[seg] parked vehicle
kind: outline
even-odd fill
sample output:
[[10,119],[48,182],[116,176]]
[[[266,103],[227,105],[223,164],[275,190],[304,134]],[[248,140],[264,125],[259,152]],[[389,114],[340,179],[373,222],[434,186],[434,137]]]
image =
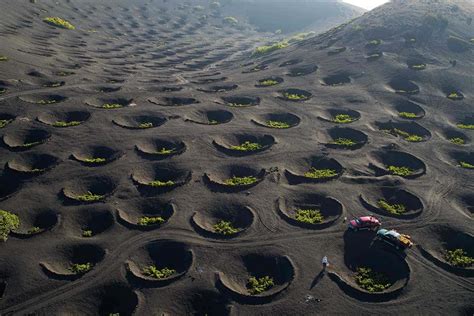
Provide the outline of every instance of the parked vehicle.
[[386,243],[396,248],[396,249],[400,249],[404,250],[412,247],[413,243],[410,236],[405,234],[401,234],[399,233],[395,230],[380,229],[377,231],[377,235],[376,237],[377,239]]
[[357,218],[350,221],[349,224],[348,228],[354,231],[365,230],[375,230],[379,228],[382,225],[380,220],[377,218],[373,216],[363,216],[358,218]]

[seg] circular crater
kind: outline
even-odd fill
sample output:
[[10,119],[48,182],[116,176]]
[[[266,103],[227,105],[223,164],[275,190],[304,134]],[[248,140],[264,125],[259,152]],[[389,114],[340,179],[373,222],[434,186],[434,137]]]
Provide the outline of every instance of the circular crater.
[[7,168],[13,172],[28,176],[31,176],[40,174],[50,170],[60,163],[59,158],[48,154],[43,154],[34,153],[30,154],[26,154],[18,156],[7,162]]
[[170,191],[184,185],[191,180],[192,172],[175,166],[170,164],[154,164],[143,166],[133,171],[132,178],[133,182],[135,183],[142,194],[150,194]]
[[0,177],[0,201],[4,200],[10,197],[15,193],[21,188],[21,184],[20,180],[17,176],[13,175],[1,174]]
[[51,112],[47,112],[39,114],[37,120],[45,124],[55,127],[68,127],[77,126],[85,122],[90,118],[91,114],[86,111],[69,111],[65,112],[61,111],[53,111]]
[[173,139],[166,140],[162,139],[148,139],[140,142],[136,145],[136,149],[140,155],[147,158],[156,159],[165,159],[177,155],[184,153],[186,149],[185,143],[181,141]]
[[222,99],[225,103],[225,105],[232,107],[248,107],[255,106],[259,105],[261,101],[259,97],[247,96],[230,96],[226,97],[222,97]]
[[332,109],[328,109],[323,112],[322,116],[318,116],[318,119],[328,122],[332,123],[341,124],[348,124],[357,121],[361,118],[361,114],[357,111],[349,109],[339,108],[330,108]]
[[180,106],[191,105],[200,103],[201,102],[196,99],[191,97],[183,97],[174,96],[170,97],[153,97],[148,99],[148,102],[158,105],[163,106]]
[[[292,262],[289,257],[270,252],[263,252],[257,253],[250,253],[235,257],[229,264],[226,270],[232,269],[231,271],[221,272],[217,272],[217,285],[220,291],[234,300],[240,303],[247,304],[261,304],[268,303],[278,298],[288,288],[295,277],[295,270]],[[273,285],[260,293],[256,293],[249,288],[249,279],[254,278],[258,280],[266,277],[272,280]]]
[[113,227],[115,221],[114,217],[112,213],[107,207],[102,206],[96,207],[84,207],[79,209],[76,217],[75,215],[74,235],[79,236],[86,238],[90,238],[98,235],[105,232]]
[[11,114],[5,113],[0,113],[0,129],[4,128],[5,127],[9,124],[13,122],[15,120],[16,116]]
[[463,169],[474,171],[474,152],[458,151],[450,151],[449,155],[451,162],[454,166],[459,167]]
[[180,86],[164,86],[157,89],[161,92],[177,92],[182,90],[184,88]]
[[459,145],[465,145],[470,143],[472,139],[465,134],[457,130],[455,130],[451,128],[445,128],[442,132],[442,136],[448,141],[454,144]]
[[285,112],[276,112],[274,113],[268,113],[256,116],[255,119],[252,119],[252,122],[258,125],[269,128],[278,129],[284,129],[291,128],[296,126],[300,124],[301,119],[297,116],[293,114]]
[[213,141],[214,146],[220,151],[230,156],[246,156],[262,152],[270,149],[276,142],[275,138],[271,135],[255,134],[233,134],[229,135],[222,136],[214,140]]
[[332,138],[325,145],[330,148],[343,149],[354,150],[359,149],[365,145],[368,141],[368,136],[364,133],[360,131],[350,128],[335,127],[328,130],[329,137]]
[[287,61],[286,61],[280,64],[279,67],[282,67],[291,66],[299,63],[303,61],[300,59],[292,59]]
[[[460,276],[467,277],[474,277],[474,250],[474,236],[469,233],[448,225],[435,224],[427,227],[423,233],[423,244],[417,245],[417,247],[423,256],[438,266],[445,270]],[[449,251],[454,251],[461,248],[460,255],[462,256],[471,257],[471,264],[459,265],[457,261],[447,261],[451,258]]]
[[312,94],[309,92],[305,90],[290,88],[291,89],[287,89],[278,91],[278,98],[282,100],[296,102],[303,102],[308,100],[312,98]]
[[274,77],[268,77],[258,80],[257,84],[254,86],[261,88],[274,86],[280,84],[284,82],[284,79],[280,77],[272,76]]
[[301,65],[299,66],[290,68],[287,74],[287,76],[294,77],[305,76],[313,73],[317,71],[318,70],[318,66],[316,65]]
[[322,194],[314,193],[307,193],[305,194],[300,194],[294,197],[286,198],[280,198],[277,202],[277,210],[280,216],[287,222],[292,225],[308,229],[320,229],[329,227],[339,219],[343,212],[343,205],[336,199]]
[[152,241],[135,252],[126,262],[127,270],[138,285],[147,286],[162,286],[167,285],[182,277],[188,272],[192,265],[194,256],[192,251],[189,246],[181,242],[169,241]]
[[136,292],[127,284],[113,283],[101,287],[91,293],[94,301],[98,301],[97,310],[90,313],[92,314],[102,316],[121,315],[133,315],[139,307],[140,299]]
[[375,171],[375,176],[380,176],[391,175],[400,176],[409,179],[413,179],[421,176],[426,173],[426,165],[422,160],[408,153],[394,150],[387,150],[383,151],[378,151],[371,154],[371,160],[374,161],[369,164],[369,167]]
[[462,203],[461,207],[465,209],[465,211],[466,209],[468,214],[473,215],[474,213],[474,193],[469,193],[471,194],[465,194],[461,195],[460,199],[461,205]]
[[17,131],[4,134],[3,139],[4,144],[11,150],[16,151],[20,151],[27,150],[44,143],[51,137],[51,134],[45,130],[39,129],[22,129]]
[[264,180],[267,170],[254,168],[246,165],[235,164],[233,165],[227,165],[215,170],[210,173],[204,173],[204,180],[205,182],[211,190],[221,192],[236,192],[249,189],[255,186]]
[[464,99],[464,95],[460,90],[456,89],[444,89],[446,94],[446,97],[451,100],[454,101],[459,101]]
[[229,122],[233,119],[234,115],[230,112],[225,110],[200,110],[190,115],[186,120],[194,123],[206,125],[215,125],[224,124]]
[[199,291],[194,290],[186,297],[190,297],[186,307],[186,315],[215,315],[226,316],[231,315],[232,307],[229,300],[220,294],[210,290],[197,290]]
[[[388,301],[396,298],[404,291],[407,286],[410,279],[411,270],[404,258],[397,254],[371,245],[371,241],[373,237],[371,234],[363,234],[346,231],[344,238],[345,243],[344,250],[344,260],[345,266],[330,266],[329,277],[348,295],[360,301],[379,302]],[[376,281],[380,278],[379,284],[390,285],[383,289],[370,291],[366,288],[361,287],[356,280],[356,276],[360,274],[360,268],[365,269],[369,269],[370,273],[375,273],[377,277],[370,275],[368,277]],[[367,280],[366,276],[362,280]]]
[[137,200],[123,202],[117,209],[117,218],[119,222],[126,227],[132,229],[136,229],[145,231],[148,230],[152,230],[161,227],[167,223],[176,211],[176,207],[171,203],[163,200],[155,199],[141,199]]
[[220,198],[218,202],[212,204],[201,210],[201,209],[194,213],[191,219],[193,227],[200,233],[206,237],[224,239],[233,238],[242,235],[253,224],[255,217],[255,213],[251,208],[231,199],[228,200]]
[[108,93],[117,92],[121,90],[121,87],[119,86],[100,86],[93,88],[94,93],[95,92]]
[[431,137],[431,132],[429,131],[419,124],[415,122],[402,122],[391,121],[387,122],[376,122],[375,124],[378,128],[380,130],[396,137],[399,137],[409,142],[423,142],[429,140]]
[[48,258],[47,261],[40,262],[40,265],[44,273],[49,277],[53,279],[66,280],[74,280],[79,278],[91,270],[102,261],[106,254],[105,250],[97,245],[82,243],[80,244],[62,246],[59,248],[54,248],[58,251],[54,255]]
[[22,213],[20,216],[20,227],[14,231],[10,232],[12,236],[18,238],[27,238],[52,230],[59,224],[60,220],[60,215],[54,211],[49,209],[36,209],[32,210],[28,209],[24,216]]
[[419,119],[423,118],[426,114],[423,108],[417,104],[411,101],[407,100],[400,100],[395,103],[394,108],[397,112],[397,116],[404,119],[411,119],[409,120]]
[[86,100],[86,104],[95,108],[107,110],[111,110],[118,109],[126,107],[134,106],[133,99],[130,99],[118,97],[119,98],[98,98],[94,99]]
[[112,162],[120,158],[124,154],[118,150],[105,146],[88,146],[71,154],[71,158],[79,162],[83,165],[91,167],[95,167],[104,165]]
[[327,76],[322,79],[321,84],[325,86],[340,86],[351,83],[351,79],[348,73],[339,73],[331,75]]
[[295,162],[292,167],[292,170],[286,169],[285,172],[287,179],[290,184],[311,183],[318,183],[330,181],[338,178],[344,173],[344,169],[340,163],[335,159],[323,156],[313,156],[301,159]]
[[62,190],[62,193],[65,198],[67,198],[66,202],[81,203],[93,203],[102,202],[108,197],[113,194],[117,186],[117,182],[113,179],[109,177],[105,176],[92,176],[94,177],[89,177],[77,179],[73,182],[68,183]]
[[168,120],[164,117],[151,112],[147,113],[144,113],[140,115],[131,115],[123,116],[113,119],[113,123],[121,127],[129,129],[146,129],[158,127],[164,124]]
[[423,212],[424,206],[422,200],[414,194],[406,190],[392,186],[388,186],[386,187],[378,187],[371,191],[370,194],[365,195],[360,195],[360,201],[365,208],[371,212],[386,216],[403,219],[412,219],[418,216]]
[[418,94],[420,91],[419,87],[413,82],[405,78],[397,77],[389,81],[388,85],[393,92],[404,95],[409,95]]
[[238,88],[238,85],[234,84],[221,84],[219,85],[214,85],[209,87],[197,89],[199,91],[205,92],[208,93],[215,93],[226,92],[234,90]]
[[20,96],[19,99],[25,102],[41,105],[57,104],[64,101],[68,98],[66,97],[61,95],[51,94],[35,94],[37,95],[24,96]]

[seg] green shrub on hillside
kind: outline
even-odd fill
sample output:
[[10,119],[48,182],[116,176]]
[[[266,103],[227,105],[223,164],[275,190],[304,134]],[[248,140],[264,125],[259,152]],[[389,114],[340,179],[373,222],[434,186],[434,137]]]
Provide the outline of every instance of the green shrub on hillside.
[[70,30],[74,30],[76,28],[71,23],[61,18],[57,17],[47,17],[43,19],[44,22],[53,26],[54,26]]
[[3,242],[7,241],[9,235],[11,231],[18,229],[20,225],[20,220],[18,216],[17,215],[10,212],[4,210],[0,210],[0,238]]

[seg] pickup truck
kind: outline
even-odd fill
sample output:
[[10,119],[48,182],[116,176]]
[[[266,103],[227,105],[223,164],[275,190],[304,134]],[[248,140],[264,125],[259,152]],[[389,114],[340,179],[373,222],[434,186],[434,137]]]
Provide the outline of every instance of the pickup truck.
[[377,232],[376,238],[379,240],[384,242],[394,247],[398,250],[402,249],[403,250],[413,247],[413,243],[410,236],[405,234],[401,234],[394,230],[380,229]]

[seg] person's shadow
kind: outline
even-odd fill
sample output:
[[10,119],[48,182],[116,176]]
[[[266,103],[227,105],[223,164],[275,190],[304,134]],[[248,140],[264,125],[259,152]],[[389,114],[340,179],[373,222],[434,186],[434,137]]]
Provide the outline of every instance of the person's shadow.
[[320,282],[325,275],[326,271],[326,269],[322,269],[319,274],[315,277],[311,284],[310,289],[310,290],[316,286],[316,284]]

